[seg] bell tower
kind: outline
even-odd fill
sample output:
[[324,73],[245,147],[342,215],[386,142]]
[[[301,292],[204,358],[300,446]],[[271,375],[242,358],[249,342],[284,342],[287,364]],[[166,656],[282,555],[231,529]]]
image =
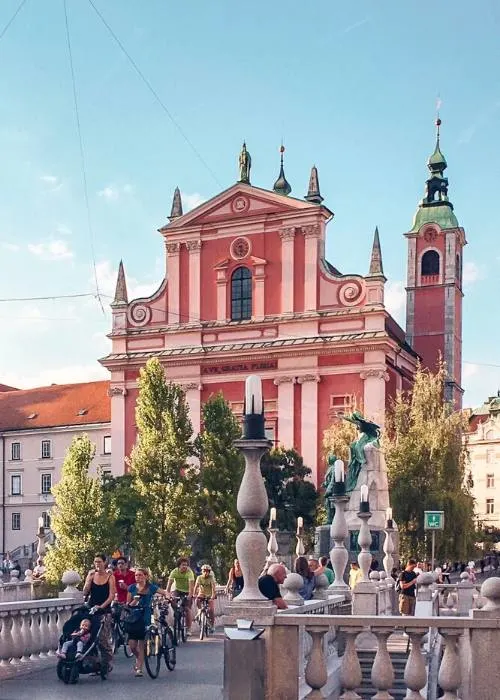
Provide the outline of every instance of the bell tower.
[[448,180],[444,175],[447,163],[440,147],[440,133],[441,121],[438,116],[436,123],[436,146],[427,163],[430,175],[426,182],[424,195],[415,214],[412,229],[405,235],[408,240],[406,328],[407,341],[421,357],[423,366],[435,371],[441,356],[446,365],[447,375],[444,397],[457,408],[461,407],[463,390],[461,386],[462,340],[462,283],[463,249],[467,242],[464,231],[459,225],[448,197]]

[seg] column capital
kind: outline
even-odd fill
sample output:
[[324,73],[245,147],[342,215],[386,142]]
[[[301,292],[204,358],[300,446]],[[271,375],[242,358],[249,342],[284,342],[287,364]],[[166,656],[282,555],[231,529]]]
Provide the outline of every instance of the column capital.
[[180,245],[182,245],[178,242],[170,242],[166,241],[165,244],[166,249],[169,255],[176,255],[180,253]]
[[322,380],[321,379],[320,375],[314,374],[305,374],[307,375],[298,376],[296,381],[299,385],[303,384],[307,382],[313,382],[318,383]]
[[298,230],[297,227],[285,227],[281,229],[280,228],[279,235],[282,241],[293,241],[294,238]]
[[278,376],[280,377],[276,377],[273,381],[274,385],[278,386],[284,383],[290,383],[295,384],[296,382],[296,378],[292,376]]
[[365,380],[371,378],[383,379],[385,382],[389,381],[389,376],[388,372],[384,369],[369,369],[360,371],[360,379]]
[[182,389],[186,392],[191,390],[195,390],[200,391],[203,387],[203,385],[199,382],[192,382],[190,383],[182,384],[180,385]]
[[301,232],[305,238],[319,238],[321,233],[321,229],[319,225],[315,224],[316,225],[307,225],[301,227]]
[[202,241],[201,239],[197,239],[195,240],[191,240],[186,242],[186,246],[189,252],[196,252],[201,250],[202,245]]
[[117,396],[123,396],[123,397],[127,395],[127,389],[124,387],[114,386],[109,388],[107,394],[109,398],[111,398]]

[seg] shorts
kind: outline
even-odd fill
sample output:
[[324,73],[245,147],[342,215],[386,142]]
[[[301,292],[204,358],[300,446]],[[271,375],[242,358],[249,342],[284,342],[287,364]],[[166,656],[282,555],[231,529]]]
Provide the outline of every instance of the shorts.
[[416,600],[416,596],[410,596],[403,594],[399,594],[399,611],[401,615],[406,616],[412,616],[415,614]]
[[130,631],[127,636],[129,640],[141,641],[145,639],[146,629],[146,624],[139,626],[139,625]]

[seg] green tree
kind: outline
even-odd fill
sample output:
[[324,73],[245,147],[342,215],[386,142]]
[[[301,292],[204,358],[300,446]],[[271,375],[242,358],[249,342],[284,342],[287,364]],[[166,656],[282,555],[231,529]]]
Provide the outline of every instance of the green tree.
[[[261,462],[261,471],[265,484],[270,506],[277,507],[277,524],[279,529],[295,531],[298,516],[303,516],[305,528],[314,526],[318,499],[318,493],[313,483],[305,479],[311,474],[311,470],[305,465],[299,453],[293,449],[286,449],[279,447],[263,455]],[[269,515],[262,524],[267,527]]]
[[199,459],[200,467],[196,492],[194,522],[198,525],[195,548],[197,558],[212,562],[220,581],[225,576],[230,565],[235,556],[235,539],[243,525],[236,508],[236,500],[243,473],[244,461],[242,454],[234,445],[234,441],[241,436],[241,426],[220,392],[219,393],[210,397],[203,407],[203,429],[195,441],[196,453]]
[[54,546],[50,547],[45,558],[48,580],[53,583],[59,583],[63,572],[68,569],[74,569],[83,576],[91,568],[94,556],[98,552],[111,552],[116,548],[119,537],[115,524],[115,513],[104,493],[101,476],[91,477],[89,471],[95,452],[95,446],[85,434],[74,438],[66,454],[59,483],[51,489],[55,500],[51,513],[51,527],[56,538]]
[[435,374],[427,370],[417,369],[412,393],[400,393],[387,413],[385,434],[383,444],[388,471],[389,485],[394,516],[400,531],[400,552],[404,558],[411,555],[423,558],[429,555],[429,546],[424,529],[424,510],[443,510],[445,514],[445,530],[437,535],[437,559],[465,559],[471,552],[474,539],[473,501],[466,473],[467,449],[463,441],[464,419],[462,413],[454,411],[452,406],[443,399],[446,374],[445,366],[441,365]]
[[116,520],[115,525],[118,531],[120,548],[124,547],[125,552],[129,553],[133,536],[134,525],[136,521],[138,514],[145,505],[145,500],[134,487],[132,474],[128,473],[115,477],[108,475],[103,475],[103,489],[111,508],[116,512]]
[[192,427],[184,391],[176,384],[167,382],[164,371],[158,359],[153,357],[140,372],[139,391],[136,408],[137,439],[129,461],[133,488],[144,502],[137,515],[132,535],[132,541],[137,561],[143,565],[149,566],[156,577],[171,566],[175,558],[186,551],[186,538],[190,523],[191,479],[191,468],[188,461],[193,452],[192,437]]

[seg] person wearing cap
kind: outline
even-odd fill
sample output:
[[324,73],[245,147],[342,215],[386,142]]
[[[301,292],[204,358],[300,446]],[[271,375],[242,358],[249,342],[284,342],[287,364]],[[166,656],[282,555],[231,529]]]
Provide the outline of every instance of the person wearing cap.
[[194,589],[194,597],[195,597],[198,610],[201,608],[202,600],[207,598],[209,602],[209,620],[212,627],[215,625],[215,610],[216,588],[216,581],[210,565],[204,563],[201,568],[201,574],[196,578]]

